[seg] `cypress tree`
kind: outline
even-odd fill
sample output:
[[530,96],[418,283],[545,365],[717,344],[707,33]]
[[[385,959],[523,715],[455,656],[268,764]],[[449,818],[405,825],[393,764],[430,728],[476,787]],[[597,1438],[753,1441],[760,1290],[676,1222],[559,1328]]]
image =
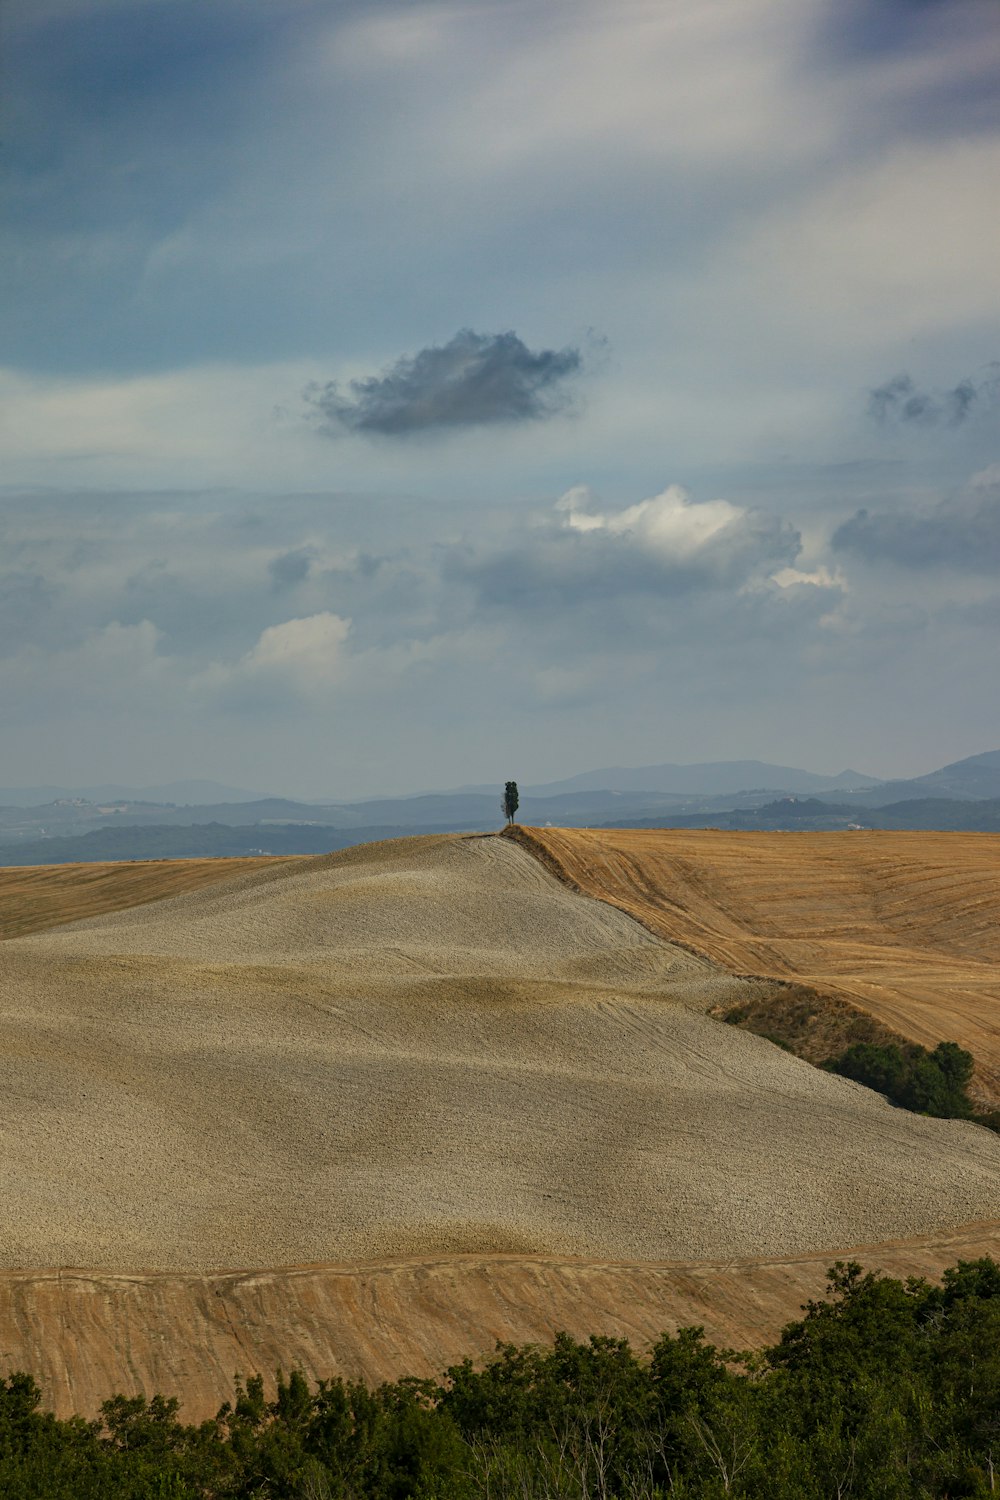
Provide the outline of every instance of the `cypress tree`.
[[509,825],[512,824],[519,805],[519,797],[517,783],[512,780],[505,782],[505,788],[502,809]]

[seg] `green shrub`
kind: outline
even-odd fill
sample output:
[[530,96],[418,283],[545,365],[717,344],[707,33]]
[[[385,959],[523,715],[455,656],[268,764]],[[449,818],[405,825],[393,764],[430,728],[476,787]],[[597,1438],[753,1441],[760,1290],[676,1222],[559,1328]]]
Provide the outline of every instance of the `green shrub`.
[[843,1055],[824,1064],[828,1070],[858,1082],[886,1096],[892,1103],[915,1112],[941,1118],[974,1118],[974,1110],[966,1092],[974,1066],[972,1055],[953,1042],[942,1042],[931,1052],[918,1044],[907,1045],[858,1043],[849,1047]]

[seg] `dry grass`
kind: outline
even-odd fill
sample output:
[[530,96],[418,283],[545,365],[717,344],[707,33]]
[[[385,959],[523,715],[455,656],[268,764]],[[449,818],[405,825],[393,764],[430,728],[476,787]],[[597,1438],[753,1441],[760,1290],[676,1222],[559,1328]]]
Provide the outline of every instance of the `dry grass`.
[[[932,1047],[942,1040],[957,1041],[975,1056],[977,1094],[986,1103],[1000,1101],[1000,837],[989,834],[914,832],[772,833],[669,830],[532,830],[525,835],[531,847],[573,887],[630,913],[652,931],[735,972],[791,980],[823,997],[849,1002],[895,1034]],[[816,1006],[818,1017],[839,1038],[830,1007]]]
[[818,1066],[843,1055],[848,1048],[859,1043],[879,1045],[907,1045],[907,1039],[843,999],[791,981],[764,978],[744,981],[744,989],[735,1005],[724,1003],[711,1009],[710,1014],[786,1048],[796,1056]]
[[[234,1373],[262,1375],[271,1390],[276,1369],[300,1368],[312,1379],[338,1375],[375,1384],[409,1374],[436,1376],[451,1364],[492,1354],[496,1342],[547,1342],[562,1329],[581,1339],[593,1333],[629,1338],[638,1350],[681,1326],[704,1325],[707,1337],[721,1347],[751,1348],[772,1342],[808,1300],[822,1296],[832,1252],[788,1258],[661,1263],[592,1261],[537,1255],[455,1255],[207,1276],[127,1276],[84,1272],[0,1273],[0,1327],[5,1368],[32,1370],[57,1412],[93,1414],[113,1391],[177,1394],[184,1400],[182,1416],[191,1422],[209,1417],[234,1396]],[[999,1252],[996,1225],[973,1225],[957,1231],[857,1251],[864,1266],[894,1275],[937,1278],[948,1265]]]
[[237,875],[292,861],[261,857],[62,864],[42,866],[0,867],[0,940],[17,937],[160,900],[232,879]]

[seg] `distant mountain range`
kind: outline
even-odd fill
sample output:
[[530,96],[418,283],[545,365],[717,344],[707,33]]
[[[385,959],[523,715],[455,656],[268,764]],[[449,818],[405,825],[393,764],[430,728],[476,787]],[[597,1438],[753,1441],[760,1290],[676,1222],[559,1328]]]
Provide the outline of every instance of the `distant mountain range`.
[[82,788],[68,788],[49,785],[24,788],[0,788],[0,806],[15,807],[34,807],[60,800],[84,799],[96,803],[117,802],[121,801],[162,804],[190,804],[229,803],[257,800],[261,794],[206,780],[188,780],[140,788],[114,783]]
[[[879,785],[879,778],[851,770],[833,776],[754,760],[688,764],[669,763],[633,768],[613,767],[584,772],[562,780],[521,786],[522,793],[535,799],[590,791],[631,792],[658,792],[679,796],[731,795],[739,791],[766,790],[803,794]],[[459,794],[484,794],[494,792],[492,787],[480,784],[457,789]]]
[[582,773],[562,781],[526,787],[531,796],[543,797],[581,791],[657,791],[675,794],[725,795],[739,790],[770,789],[799,794],[878,785],[878,778],[851,770],[830,776],[754,760],[683,765],[670,763],[636,768],[610,768]]
[[656,818],[618,821],[605,827],[633,827],[716,828],[722,830],[801,831],[868,830],[918,830],[1000,832],[1000,799],[969,800],[928,798],[903,801],[876,808],[860,808],[848,805],[827,803],[815,798],[784,798],[756,808],[737,808],[726,812],[672,815]]
[[992,799],[1000,796],[1000,749],[976,755],[948,765],[927,775],[911,779],[886,781],[872,786],[870,790],[857,791],[851,794],[859,800],[884,804],[919,798],[942,798],[966,800]]
[[[0,790],[0,863],[45,863],[87,859],[193,857],[202,854],[317,853],[375,839],[424,833],[496,829],[502,823],[500,787],[482,786],[414,796],[323,803],[262,796],[212,782],[196,781],[133,789],[110,785],[75,790],[62,788]],[[596,770],[551,783],[523,786],[519,819],[526,824],[577,826],[715,826],[733,828],[845,828],[850,826],[1000,831],[1000,750],[960,760],[922,777],[881,782],[850,770],[831,776],[752,760]],[[59,793],[38,802],[25,800],[43,792]]]

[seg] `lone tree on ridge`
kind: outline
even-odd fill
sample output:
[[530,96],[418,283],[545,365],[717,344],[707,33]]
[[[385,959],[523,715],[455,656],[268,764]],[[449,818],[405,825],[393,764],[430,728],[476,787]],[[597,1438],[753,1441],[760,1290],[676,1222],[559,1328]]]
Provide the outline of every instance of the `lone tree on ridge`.
[[502,809],[509,825],[512,824],[519,805],[519,796],[516,781],[510,780],[505,783],[505,788]]

